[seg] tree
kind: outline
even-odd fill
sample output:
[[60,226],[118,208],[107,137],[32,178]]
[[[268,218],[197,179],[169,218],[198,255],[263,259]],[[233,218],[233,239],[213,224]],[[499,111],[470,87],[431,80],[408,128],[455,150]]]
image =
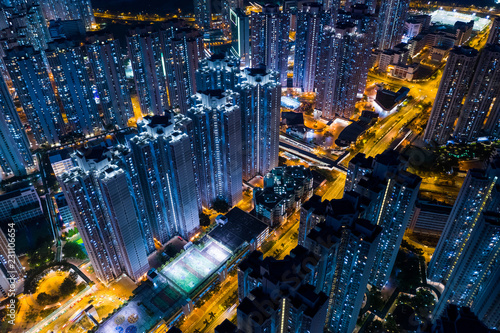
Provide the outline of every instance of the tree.
[[37,302],[41,305],[47,305],[55,303],[59,300],[59,297],[56,295],[50,295],[44,292],[41,292],[37,297]]
[[211,320],[215,318],[215,313],[214,312],[210,312],[209,315]]
[[205,227],[209,226],[211,222],[210,220],[210,216],[202,212],[201,214],[200,212],[200,225]]
[[63,297],[65,297],[69,295],[75,291],[77,286],[76,287],[76,282],[71,278],[70,277],[66,277],[60,287],[60,292]]
[[68,242],[64,245],[63,249],[63,253],[65,257],[69,258],[86,259],[87,257],[78,243],[74,242]]
[[218,198],[213,202],[213,206],[212,208],[219,213],[226,213],[230,208],[229,204],[223,199],[219,198]]

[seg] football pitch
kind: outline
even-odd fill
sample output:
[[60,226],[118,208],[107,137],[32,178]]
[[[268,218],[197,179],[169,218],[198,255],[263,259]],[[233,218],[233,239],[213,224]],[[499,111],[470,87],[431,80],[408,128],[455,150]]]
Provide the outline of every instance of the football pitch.
[[163,269],[161,273],[178,287],[188,294],[194,290],[200,283],[216,271],[232,254],[212,240],[201,247],[193,246],[189,248],[173,262]]

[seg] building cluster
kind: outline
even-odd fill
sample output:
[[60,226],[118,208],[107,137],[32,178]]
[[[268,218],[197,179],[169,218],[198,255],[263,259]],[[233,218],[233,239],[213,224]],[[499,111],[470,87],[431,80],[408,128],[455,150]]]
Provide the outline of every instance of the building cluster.
[[[303,331],[320,332],[324,326],[328,332],[350,332],[354,330],[367,286],[382,287],[389,279],[403,235],[412,215],[421,179],[405,171],[405,163],[395,151],[387,151],[374,158],[367,158],[361,154],[357,155],[349,165],[344,198],[328,201],[314,195],[300,205],[300,221],[297,246],[282,261],[268,256],[265,260],[261,252],[254,252],[238,265],[238,293],[240,301],[237,311],[238,325],[227,332],[258,332]],[[279,192],[280,182],[287,170],[277,168],[265,177],[265,183],[271,183],[275,192]],[[298,182],[303,187],[302,180]]]
[[[222,200],[234,207],[242,198],[242,182],[273,170],[278,162],[279,105],[281,87],[274,72],[261,68],[240,70],[233,66],[235,59],[218,55],[203,60],[194,76],[202,90],[191,96],[191,106],[185,114],[166,111],[161,115],[146,116],[137,122],[138,133],[127,136],[126,142],[109,147],[104,143],[87,149],[79,150],[72,156],[74,167],[65,154],[52,154],[51,159],[64,193],[69,207],[99,279],[108,283],[124,272],[136,281],[149,270],[147,257],[177,234],[187,240],[199,230],[199,212],[204,208],[209,208],[217,200]],[[302,191],[313,190],[311,186]]]
[[498,283],[500,276],[500,267],[498,263],[500,252],[500,158],[498,154],[489,164],[486,169],[471,169],[468,173],[447,220],[435,251],[428,266],[427,279],[433,283],[444,285],[444,290],[434,310],[434,318],[439,316],[445,311],[447,304],[452,304],[462,307],[468,307],[490,328],[500,328],[500,290]]
[[[377,2],[351,3],[287,1],[281,8],[274,4],[264,4],[262,10],[246,15],[238,1],[228,1],[226,10],[227,14],[222,15],[223,24],[231,38],[231,52],[241,59],[242,64],[254,67],[261,65],[279,73],[282,86],[297,88],[304,92],[317,92],[317,107],[328,120],[337,116],[349,118],[353,115],[357,98],[364,92],[370,61],[370,55],[373,48],[382,50],[389,49],[400,43],[403,37],[406,15],[409,5],[408,0],[384,0],[377,7]],[[201,9],[211,7],[210,0],[195,0],[195,21],[199,27],[209,31],[210,19]]]
[[[439,25],[430,25],[431,21],[431,15],[414,15],[405,21],[403,42],[397,44],[390,48],[377,50],[372,55],[372,66],[377,68],[378,72],[387,73],[394,77],[410,81],[417,78],[417,72],[420,67],[420,62],[427,59],[432,63],[440,63],[447,59],[448,55],[454,46],[461,46],[470,40],[474,23],[474,21],[466,22],[457,21],[453,26]],[[418,61],[417,56],[421,55],[424,48],[428,51],[428,56],[419,60]]]
[[500,86],[500,43],[487,44],[481,51],[466,46],[460,47],[455,46],[450,52],[442,77],[426,128],[424,135],[424,141],[441,145],[447,143],[450,139],[465,142],[475,141],[482,136],[498,137],[500,129],[500,101],[497,97]]

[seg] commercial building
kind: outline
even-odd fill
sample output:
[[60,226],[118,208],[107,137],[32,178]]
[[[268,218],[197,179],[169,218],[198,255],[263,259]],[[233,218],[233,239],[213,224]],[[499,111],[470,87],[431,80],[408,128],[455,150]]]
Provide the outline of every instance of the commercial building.
[[275,4],[265,4],[262,9],[262,12],[252,12],[251,17],[251,66],[255,68],[261,65],[265,65],[268,69],[280,73],[280,82],[283,87],[287,87],[288,60],[290,45],[289,39],[290,23],[290,14],[279,10],[279,6]]
[[473,76],[474,70],[478,55],[478,51],[469,47],[455,47],[451,52],[445,67],[427,126],[424,135],[424,140],[428,142],[434,142],[441,145],[446,143],[450,138],[453,131],[453,126],[459,115],[461,104],[466,95],[469,88],[469,84]]
[[254,216],[245,212],[236,206],[224,215],[219,215],[216,219],[217,227],[210,231],[208,237],[222,244],[234,253],[248,245],[250,251],[254,251],[258,249],[267,238],[269,235],[269,228],[270,227]]
[[196,182],[202,206],[207,208],[211,207],[215,199],[221,199],[227,202],[231,207],[236,205],[242,198],[241,120],[239,105],[235,105],[238,95],[228,90],[224,92],[220,90],[206,90],[193,96],[193,106],[188,112],[188,116],[192,121],[192,132],[189,133],[193,142],[194,157],[196,165]]
[[250,39],[249,35],[250,27],[250,22],[249,18],[241,8],[236,8],[234,9],[229,9],[231,32],[231,41],[232,41],[230,50],[233,55],[241,59],[241,64],[245,67],[250,67]]
[[0,196],[0,221],[5,222],[13,222],[17,225],[21,226],[26,222],[44,215],[43,212],[41,202],[36,190],[33,186],[24,188],[9,192]]
[[444,204],[425,201],[419,201],[416,204],[412,219],[409,224],[408,229],[417,234],[437,236],[441,235],[445,227],[453,206]]

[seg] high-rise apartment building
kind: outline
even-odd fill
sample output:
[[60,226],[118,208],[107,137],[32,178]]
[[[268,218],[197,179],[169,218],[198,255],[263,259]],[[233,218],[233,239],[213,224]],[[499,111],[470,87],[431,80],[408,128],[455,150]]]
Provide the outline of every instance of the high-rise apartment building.
[[75,156],[78,166],[60,177],[61,186],[65,195],[86,249],[97,277],[104,283],[108,283],[125,272],[134,280],[138,280],[149,268],[145,244],[138,217],[130,189],[130,185],[125,174],[124,170],[111,163],[111,154],[103,147],[96,147],[87,151],[79,151]]
[[143,224],[144,232],[149,251],[154,250],[153,238],[162,243],[166,243],[172,236],[179,235],[187,239],[194,233],[199,226],[199,217],[198,213],[201,207],[198,199],[190,137],[182,131],[176,129],[176,119],[172,113],[168,113],[164,116],[158,116],[146,117],[139,123],[140,133],[129,141],[130,152],[123,156],[131,181],[141,220]]
[[30,149],[30,145],[24,128],[22,124],[7,86],[4,80],[0,77],[0,166],[5,176],[11,175],[20,176],[27,174],[27,169],[34,168],[34,161]]
[[84,47],[91,73],[91,77],[96,88],[99,99],[99,106],[103,115],[104,125],[121,128],[127,127],[129,119],[134,116],[130,95],[125,74],[125,68],[122,60],[120,44],[118,39],[114,39],[111,34],[99,33],[87,37]]
[[239,59],[232,56],[226,56],[222,54],[213,54],[208,58],[201,60],[197,71],[196,72],[196,86],[199,91],[210,90],[231,90],[235,91],[236,87],[241,76],[240,74]]
[[236,205],[242,198],[241,121],[240,109],[236,103],[238,96],[230,91],[214,90],[206,90],[193,96],[193,106],[188,112],[187,116],[192,119],[192,138],[194,145],[194,156],[196,164],[196,169],[197,184],[202,206],[209,208],[216,199],[223,199],[231,206]]
[[459,115],[462,103],[467,93],[473,74],[478,55],[478,51],[469,47],[455,47],[450,53],[448,60],[445,67],[427,126],[424,135],[424,140],[428,142],[434,142],[438,144],[444,144],[449,140],[452,133],[454,124]]
[[199,28],[205,30],[207,30],[211,28],[211,19],[212,11],[211,0],[194,0],[194,7],[195,21]]
[[89,136],[99,133],[103,127],[94,97],[88,71],[85,64],[85,54],[82,48],[74,42],[61,40],[49,43],[49,48],[46,52],[50,68],[61,103],[68,122],[68,129],[74,133],[79,133],[85,136]]
[[134,29],[130,30],[127,39],[128,52],[131,60],[136,91],[138,98],[142,114],[146,115],[148,114],[161,115],[168,105],[168,98],[166,90],[165,69],[162,60],[162,44],[160,40],[160,33],[153,31],[152,27],[137,27]]
[[322,292],[316,292],[313,283],[316,264],[319,258],[301,246],[297,246],[282,260],[277,260],[271,257],[262,258],[262,253],[255,251],[244,261],[238,267],[238,287],[240,303],[237,309],[238,328],[244,332],[252,333],[263,332],[322,332],[324,326],[328,302],[328,297]]
[[318,66],[318,74],[316,78],[317,94],[317,108],[321,110],[323,116],[327,119],[334,119],[336,115],[346,118],[350,118],[353,114],[355,110],[355,106],[358,90],[352,87],[357,87],[360,77],[359,70],[366,69],[358,62],[368,54],[369,46],[364,40],[363,33],[357,33],[356,26],[352,23],[338,23],[334,28],[325,28],[325,36],[321,50],[321,60]]
[[495,191],[495,187],[500,181],[499,173],[492,170],[483,170],[473,169],[468,172],[439,241],[428,267],[427,276],[429,280],[447,285],[450,278],[455,268],[460,264],[460,260],[467,242],[481,217],[483,210],[490,209],[492,202],[496,202],[494,196],[499,194]]
[[243,179],[248,180],[259,174],[264,175],[278,165],[279,139],[280,106],[281,102],[281,86],[278,80],[278,75],[276,72],[268,71],[264,68],[248,68],[243,72],[244,79],[235,90],[240,94],[240,101],[242,137]]
[[305,92],[313,92],[318,62],[320,61],[319,53],[319,49],[322,42],[324,26],[330,24],[331,16],[329,12],[322,10],[322,4],[312,3],[304,3],[301,10],[297,14],[297,27],[295,43],[295,53],[293,73],[293,86],[301,89]]
[[35,139],[39,145],[46,144],[56,144],[60,142],[61,138],[66,132],[66,125],[63,120],[54,92],[46,65],[46,60],[43,53],[36,51],[31,47],[22,47],[6,51],[6,55],[5,62],[13,84]]
[[117,166],[111,165],[98,174],[98,180],[103,200],[106,206],[109,219],[116,245],[120,252],[122,268],[127,274],[131,278],[136,281],[146,274],[149,269],[146,249],[133,199],[125,171]]
[[108,283],[118,277],[122,272],[120,264],[120,257],[114,244],[112,234],[106,214],[105,205],[98,193],[100,193],[97,182],[93,174],[79,168],[61,176],[61,185],[69,204],[72,214],[75,218],[76,225],[79,231],[97,277],[104,283]]
[[45,0],[40,2],[44,16],[47,21],[60,19],[63,20],[74,20],[78,19],[82,20],[86,29],[89,30],[95,25],[95,19],[91,2],[90,0]]
[[261,65],[265,65],[269,69],[280,73],[280,82],[283,87],[287,86],[288,59],[290,48],[289,36],[290,28],[290,15],[279,10],[279,6],[275,4],[267,4],[262,7],[262,12],[252,12],[251,17],[251,66],[255,68]]
[[[374,158],[370,172],[358,167],[357,172],[365,173],[364,177],[354,172],[349,172],[345,182],[359,195],[365,196],[370,202],[367,209],[363,212],[362,216],[382,228],[379,245],[376,250],[375,258],[369,281],[370,284],[379,288],[383,287],[389,278],[404,234],[412,215],[421,181],[421,178],[406,171],[404,163],[400,160],[397,152],[388,150]],[[369,161],[361,162],[362,156],[355,158],[355,164],[366,165]],[[349,170],[357,170],[349,166]],[[356,184],[355,179],[360,179]]]
[[344,332],[349,333],[354,330],[361,307],[375,257],[381,227],[371,224],[368,220],[354,219],[343,223],[334,219],[329,219],[319,224],[310,231],[305,240],[305,247],[320,257],[318,275],[317,288],[329,296],[326,329],[330,332]]
[[475,140],[480,136],[483,125],[488,114],[494,118],[498,108],[493,106],[494,103],[500,104],[498,100],[498,91],[500,91],[500,44],[487,44],[481,52],[474,73],[468,94],[460,111],[457,124],[454,131],[454,137],[460,140],[467,141],[471,141]]
[[499,44],[500,42],[500,16],[495,16],[491,26],[487,41],[488,44]]
[[500,279],[500,271],[497,264],[497,269],[493,269],[490,277],[488,278],[488,282],[483,284],[481,287],[481,291],[473,302],[472,309],[484,323],[486,325],[490,328],[498,330],[500,327],[500,285],[498,282]]
[[189,27],[185,27],[185,22],[172,21],[167,23],[168,28],[161,31],[163,54],[162,62],[164,62],[167,85],[166,90],[168,101],[168,105],[172,108],[179,108],[181,113],[185,115],[190,106],[190,96],[197,92],[196,79],[196,71],[201,60],[205,58],[202,34],[197,30]]
[[378,49],[383,50],[388,49],[392,49],[393,47],[401,42],[404,32],[405,23],[410,1],[408,0],[382,0],[380,6],[378,21],[378,34],[376,44]]
[[[491,279],[498,276],[500,269],[498,262],[500,254],[500,214],[498,213],[484,211],[480,215],[477,222],[472,229],[462,251],[459,255],[448,280],[445,288],[434,310],[433,316],[437,317],[444,311],[446,306],[451,303],[460,306],[472,307],[478,301],[482,293],[491,297],[499,296],[491,293],[493,291],[486,287]],[[498,327],[500,320],[492,326]],[[452,242],[456,239],[447,239],[448,242]],[[483,304],[478,304],[479,308]]]

